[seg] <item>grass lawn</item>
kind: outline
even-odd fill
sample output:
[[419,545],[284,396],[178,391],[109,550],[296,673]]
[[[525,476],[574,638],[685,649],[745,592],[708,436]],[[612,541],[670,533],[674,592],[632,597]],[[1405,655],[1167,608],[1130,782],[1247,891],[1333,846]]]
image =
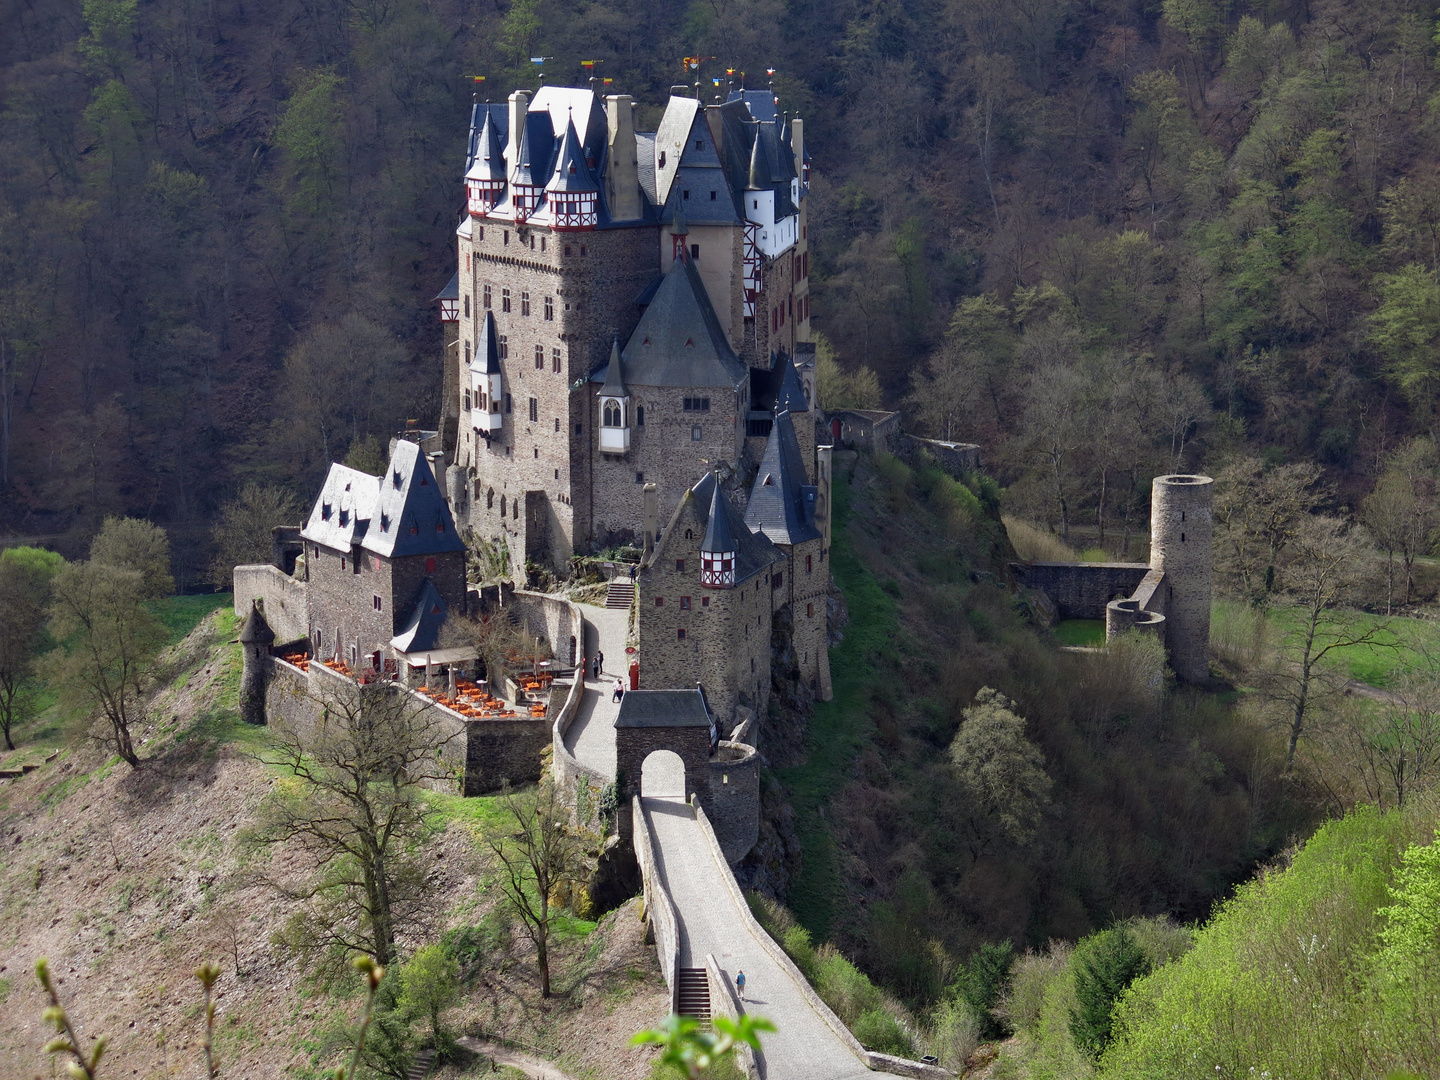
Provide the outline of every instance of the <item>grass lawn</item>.
[[807,763],[779,771],[779,777],[788,788],[803,853],[800,872],[791,884],[787,902],[800,922],[818,942],[827,939],[840,897],[837,852],[823,815],[825,805],[851,780],[853,762],[873,732],[872,700],[886,691],[881,671],[892,666],[886,657],[898,660],[894,653],[897,622],[894,602],[860,560],[848,542],[846,531],[850,508],[850,488],[842,476],[836,475],[833,490],[834,531],[830,554],[832,574],[846,597],[851,617],[842,643],[829,651],[835,700],[816,703],[807,741]]
[[207,616],[219,607],[229,607],[232,603],[232,595],[226,591],[221,593],[191,594],[170,596],[156,602],[154,611],[170,633],[170,645],[180,641],[187,635]]
[[[1357,611],[1345,611],[1332,614],[1347,632],[1362,632],[1367,626],[1376,625],[1384,628],[1374,643],[1347,647],[1333,651],[1326,660],[1327,666],[1361,682],[1383,688],[1393,686],[1407,673],[1427,666],[1431,658],[1440,662],[1440,621],[1406,616],[1386,616]],[[1301,630],[1302,614],[1294,608],[1275,607],[1268,614],[1269,630],[1278,638],[1294,640]]]
[[1102,647],[1105,643],[1105,621],[1096,619],[1067,619],[1057,623],[1054,628],[1055,637],[1062,646],[1087,647]]

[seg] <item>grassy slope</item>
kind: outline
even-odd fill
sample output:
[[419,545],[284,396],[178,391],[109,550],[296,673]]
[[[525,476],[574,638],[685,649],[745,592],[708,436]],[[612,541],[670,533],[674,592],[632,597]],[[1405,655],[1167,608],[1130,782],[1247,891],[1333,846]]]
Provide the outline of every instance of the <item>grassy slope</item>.
[[[218,959],[223,967],[217,1047],[227,1074],[258,1078],[319,1076],[358,1001],[348,987],[322,990],[269,941],[295,908],[255,880],[255,871],[289,874],[305,867],[297,851],[282,851],[272,864],[244,855],[234,841],[279,774],[253,757],[266,733],[241,723],[236,710],[240,669],[235,620],[224,595],[175,598],[162,604],[162,618],[181,641],[165,658],[165,684],[152,701],[153,728],[143,737],[143,769],[133,773],[79,737],[86,723],[54,702],[24,733],[66,747],[60,758],[29,776],[0,784],[0,1076],[28,1077],[49,1069],[42,1054],[41,1001],[30,972],[36,955],[50,955],[65,999],[87,1034],[106,1033],[114,1040],[109,1072],[147,1077],[194,1072],[199,1000],[188,974],[201,959]],[[540,1002],[533,973],[533,950],[520,933],[503,933],[452,1020],[464,1029],[508,1036],[563,1060],[576,1077],[639,1079],[649,1074],[648,1055],[624,1047],[629,1034],[660,1019],[667,1000],[652,951],[645,946],[629,905],[599,923],[574,918],[561,925],[555,946],[557,998]],[[494,925],[495,898],[473,831],[497,819],[495,800],[436,796],[433,888],[435,921],[406,929],[403,948],[418,946],[449,925]]]
[[817,703],[810,727],[805,764],[779,772],[796,813],[796,827],[804,853],[801,869],[789,890],[788,903],[800,921],[818,941],[828,938],[841,888],[835,846],[823,816],[824,808],[852,778],[854,760],[876,731],[870,703],[885,690],[884,665],[895,663],[896,605],[859,558],[847,534],[851,510],[850,484],[837,475],[833,490],[834,530],[830,556],[832,574],[846,598],[851,619],[842,642],[829,653],[835,699],[827,703]]

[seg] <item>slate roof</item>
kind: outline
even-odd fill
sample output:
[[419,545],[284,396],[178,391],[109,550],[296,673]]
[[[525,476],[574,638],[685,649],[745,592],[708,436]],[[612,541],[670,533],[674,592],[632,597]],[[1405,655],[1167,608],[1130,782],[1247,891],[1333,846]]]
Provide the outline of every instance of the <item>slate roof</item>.
[[252,608],[247,616],[238,639],[241,643],[252,643],[269,645],[275,641],[275,635],[257,606],[252,603]]
[[807,412],[811,409],[804,392],[804,388],[795,365],[787,354],[781,352],[776,354],[772,368],[776,378],[777,390],[774,408],[778,411]]
[[745,516],[747,528],[763,533],[776,544],[792,545],[819,538],[822,534],[813,521],[817,488],[807,483],[807,476],[790,413],[781,411],[776,417],[758,468]]
[[747,376],[747,369],[731,348],[712,307],[705,288],[689,258],[673,262],[622,352],[624,381],[628,385],[709,388],[738,387]]
[[711,505],[708,512],[708,523],[701,545],[702,552],[722,553],[736,551],[736,544],[734,534],[730,527],[729,516],[721,505],[725,500],[721,486],[714,483]]
[[[535,125],[529,123],[527,118],[517,151],[517,161],[511,165],[511,183],[536,187],[543,187],[548,174],[549,142],[542,133],[532,138]],[[548,117],[543,118],[548,128]]]
[[[736,539],[736,584],[741,584],[764,572],[783,556],[766,535],[752,532],[746,525],[743,516],[722,493],[719,503],[726,516],[725,526]],[[715,504],[716,475],[712,472],[705,475],[682,499],[677,509],[677,517],[689,499],[702,525],[709,534],[710,517]]]
[[391,640],[391,646],[403,653],[424,652],[439,649],[441,629],[447,618],[448,610],[444,600],[428,577],[423,582],[420,592],[403,629]]
[[385,474],[379,481],[379,494],[374,517],[361,545],[367,550],[389,558],[463,551],[464,547],[438,482],[416,444],[403,439],[397,442]]
[[[654,200],[657,205],[664,205],[668,202],[671,188],[677,174],[697,118],[703,116],[701,104],[695,97],[671,96],[655,135],[653,144],[655,181]],[[666,159],[661,165],[661,155]]]
[[480,138],[487,119],[493,127],[502,149],[508,141],[508,112],[506,103],[496,104],[487,102],[473,104],[465,164],[467,173],[474,163],[480,144]]
[[447,300],[459,300],[459,295],[458,268],[448,283],[433,299],[434,301]]
[[743,89],[732,90],[726,102],[741,102],[747,107],[751,115],[761,121],[773,121],[777,116],[777,105],[773,91],[768,89]]
[[484,354],[483,369],[486,374],[499,374],[501,370],[499,362],[498,333],[492,311],[487,309],[471,367],[479,367]]
[[702,693],[697,689],[629,690],[624,694],[614,724],[616,728],[695,727],[711,728],[712,721]]
[[587,164],[585,154],[573,122],[568,122],[556,161],[556,166],[545,190],[549,192],[582,193],[595,193],[599,189]]
[[346,553],[364,538],[379,499],[380,485],[379,478],[338,463],[332,463],[306,524],[300,533],[303,538]]
[[612,348],[604,382],[600,392],[602,396],[617,397],[627,397],[627,391],[623,380],[622,363],[619,347],[618,338],[612,342]]
[[487,110],[484,116],[483,125],[475,137],[470,166],[465,175],[467,179],[494,181],[503,181],[507,179],[503,148],[504,144],[499,133],[499,125],[495,122],[491,113]]

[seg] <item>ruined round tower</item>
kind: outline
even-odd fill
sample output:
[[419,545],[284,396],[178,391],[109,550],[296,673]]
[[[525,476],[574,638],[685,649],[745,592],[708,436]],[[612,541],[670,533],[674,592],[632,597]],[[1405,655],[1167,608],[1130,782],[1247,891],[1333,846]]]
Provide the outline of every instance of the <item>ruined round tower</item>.
[[248,724],[261,725],[266,724],[266,695],[271,668],[270,649],[275,637],[257,603],[253,603],[238,639],[242,648],[242,673],[240,693],[240,710],[242,720]]
[[1174,474],[1156,477],[1152,486],[1150,568],[1164,573],[1165,631],[1171,666],[1180,682],[1201,683],[1208,679],[1208,650],[1212,593],[1212,478],[1199,475]]

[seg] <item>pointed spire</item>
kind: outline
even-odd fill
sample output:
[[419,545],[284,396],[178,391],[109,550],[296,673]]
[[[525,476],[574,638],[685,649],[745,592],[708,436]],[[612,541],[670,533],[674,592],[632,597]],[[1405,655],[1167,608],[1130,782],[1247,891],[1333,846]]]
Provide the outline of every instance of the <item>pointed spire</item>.
[[618,398],[629,396],[623,381],[621,356],[617,336],[612,342],[612,349],[604,383],[601,389],[601,396]]
[[597,192],[598,188],[589,170],[585,154],[572,119],[568,120],[554,172],[546,187],[546,191],[575,192]]
[[761,124],[757,122],[755,126],[747,190],[767,190],[773,185],[772,166]]
[[522,127],[516,157],[516,161],[513,165],[513,174],[512,179],[515,184],[536,187],[540,186],[532,174],[532,154],[528,123]]
[[472,180],[506,181],[506,168],[503,151],[497,128],[489,110],[486,106],[484,122],[478,137],[473,163],[465,178]]
[[706,532],[701,545],[701,552],[717,553],[736,552],[736,543],[728,521],[727,509],[717,473],[713,487],[713,493]]
[[683,208],[683,199],[676,201],[676,207],[672,221],[671,232],[673,236],[687,236],[689,231],[684,215]]
[[492,311],[486,309],[485,316],[476,350],[475,367],[480,365],[482,353],[484,357],[484,371],[488,374],[497,374],[501,372],[499,361],[498,333]]
[[257,602],[252,601],[252,607],[246,619],[238,639],[243,644],[256,644],[271,645],[275,640],[275,635],[269,626],[262,613]]

